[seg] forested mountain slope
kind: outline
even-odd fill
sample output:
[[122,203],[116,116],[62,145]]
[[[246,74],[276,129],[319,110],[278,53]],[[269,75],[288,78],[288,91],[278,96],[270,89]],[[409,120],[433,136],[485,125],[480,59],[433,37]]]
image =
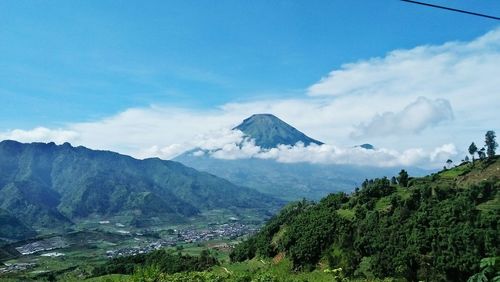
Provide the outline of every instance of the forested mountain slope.
[[396,183],[384,178],[367,181],[350,196],[343,193],[332,194],[315,203],[306,201],[290,204],[266,224],[260,232],[237,246],[231,255],[232,261],[243,261],[257,257],[291,260],[295,269],[311,270],[321,265],[332,268],[341,268],[348,277],[374,278],[393,277],[413,281],[464,281],[479,270],[479,262],[482,258],[500,256],[500,234],[498,228],[500,221],[500,159],[499,156],[471,163],[464,163],[457,167],[424,177],[414,178]]
[[267,209],[278,206],[282,203],[253,190],[235,185],[225,180],[207,173],[203,173],[176,162],[157,159],[138,160],[131,157],[111,152],[90,150],[84,147],[73,147],[68,143],[58,146],[53,143],[40,143],[24,144],[13,141],[1,141],[0,146],[0,207],[29,227],[42,228],[52,228],[71,225],[75,221],[93,216],[101,217],[126,216],[136,222],[153,218],[165,221],[180,220],[197,214],[204,210],[219,209],[246,208]]

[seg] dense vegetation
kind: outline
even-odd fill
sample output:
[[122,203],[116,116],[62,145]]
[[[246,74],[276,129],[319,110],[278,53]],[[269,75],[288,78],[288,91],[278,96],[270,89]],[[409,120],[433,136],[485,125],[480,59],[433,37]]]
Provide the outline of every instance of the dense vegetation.
[[180,272],[204,271],[213,266],[219,264],[218,260],[207,251],[202,251],[199,256],[192,256],[165,250],[160,250],[145,254],[141,254],[134,256],[130,256],[114,258],[103,265],[96,268],[94,271],[94,276],[100,276],[108,274],[131,274],[140,269],[153,269],[158,272],[169,274]]
[[464,281],[473,274],[479,272],[479,262],[482,258],[500,256],[500,238],[498,228],[500,221],[500,172],[500,159],[496,156],[473,163],[464,163],[455,168],[421,178],[409,178],[407,184],[404,172],[399,176],[400,182],[383,178],[366,181],[351,196],[341,193],[329,195],[317,203],[303,202],[291,204],[265,226],[259,233],[238,245],[231,255],[232,261],[242,261],[258,257],[285,257],[290,259],[295,269],[308,270],[315,268],[320,263],[328,264],[330,268],[341,268],[349,277],[400,277],[410,281],[424,280],[429,281]]
[[[18,219],[8,213],[7,211],[0,209],[0,238],[11,238],[16,239],[21,239],[35,235],[35,231],[30,228],[26,226]],[[0,240],[0,247],[2,244],[1,239]]]
[[128,217],[130,221],[145,224],[152,220],[181,221],[202,211],[214,209],[232,209],[241,210],[247,208],[269,210],[282,204],[281,202],[250,189],[237,186],[225,180],[206,173],[202,173],[176,162],[157,159],[139,160],[112,152],[91,150],[83,147],[73,147],[68,143],[58,146],[53,143],[40,143],[24,144],[13,141],[1,141],[0,146],[0,208],[6,211],[20,223],[18,228],[8,228],[14,232],[0,236],[17,238],[23,225],[36,229],[41,228],[57,228],[70,226],[73,222],[93,216],[109,218],[115,216]]

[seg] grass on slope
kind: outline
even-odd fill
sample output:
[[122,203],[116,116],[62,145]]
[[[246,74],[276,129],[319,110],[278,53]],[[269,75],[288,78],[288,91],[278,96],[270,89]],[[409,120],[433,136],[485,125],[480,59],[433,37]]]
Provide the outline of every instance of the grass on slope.
[[457,182],[458,187],[466,187],[472,184],[476,184],[487,179],[498,178],[500,177],[500,156],[496,156],[491,159],[477,160],[473,163],[464,163],[447,170],[442,171],[436,174],[437,181],[445,181],[451,179]]
[[350,209],[339,209],[338,211],[337,209],[337,214],[343,218],[348,220],[352,220],[355,216],[355,214],[354,210]]
[[477,206],[477,210],[478,209],[482,211],[489,211],[500,210],[500,194],[497,194],[495,198],[489,201],[483,203]]

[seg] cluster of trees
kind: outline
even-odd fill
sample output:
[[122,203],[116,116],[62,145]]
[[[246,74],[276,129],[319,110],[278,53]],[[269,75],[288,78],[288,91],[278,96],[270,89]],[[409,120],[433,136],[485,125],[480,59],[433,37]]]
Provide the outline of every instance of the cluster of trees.
[[[498,143],[496,141],[496,136],[495,131],[488,131],[485,135],[485,146],[480,149],[479,150],[477,146],[473,141],[471,144],[468,149],[469,154],[472,156],[472,161],[473,163],[475,159],[475,155],[476,153],[481,160],[487,158],[485,157],[491,158],[495,156],[496,148],[498,147]],[[468,159],[468,157],[466,157],[466,162]]]
[[476,208],[482,203],[493,200],[499,192],[500,184],[499,178],[479,183],[464,189],[457,189],[453,183],[434,177],[421,178],[416,181],[410,181],[406,171],[402,171],[398,177],[391,180],[384,178],[365,181],[360,189],[348,196],[342,193],[332,194],[317,203],[303,202],[300,206],[296,203],[290,206],[272,220],[257,235],[238,245],[230,257],[232,261],[241,261],[255,257],[272,257],[278,254],[285,254],[292,262],[295,269],[312,270],[322,258],[328,261],[330,268],[342,268],[350,277],[399,277],[411,281],[463,281],[479,271],[478,262],[485,257],[500,256],[500,240],[498,228],[500,213],[498,209],[482,210]]
[[110,274],[130,274],[139,269],[156,269],[160,273],[170,274],[180,272],[204,271],[215,265],[219,264],[218,260],[206,250],[202,251],[199,256],[192,256],[174,252],[170,250],[158,250],[147,254],[140,254],[133,256],[129,256],[114,258],[102,265],[95,268],[93,272],[93,276],[100,276]]

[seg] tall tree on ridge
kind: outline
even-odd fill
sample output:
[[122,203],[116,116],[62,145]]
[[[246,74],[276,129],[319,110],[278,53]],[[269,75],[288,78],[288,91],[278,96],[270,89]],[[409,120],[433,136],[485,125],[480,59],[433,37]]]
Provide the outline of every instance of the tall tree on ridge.
[[406,170],[402,169],[399,174],[398,179],[399,184],[403,187],[407,187],[409,178],[409,176]]
[[489,132],[488,130],[485,136],[485,144],[487,148],[487,150],[486,152],[488,157],[490,158],[494,156],[495,156],[495,151],[498,145],[495,140],[496,136],[495,132],[490,130]]
[[391,181],[391,185],[396,185],[397,184],[397,180],[395,176],[392,176]]
[[468,149],[468,150],[472,157],[472,161],[474,164],[474,157],[475,153],[479,152],[478,151],[478,149],[474,142],[472,142]]

